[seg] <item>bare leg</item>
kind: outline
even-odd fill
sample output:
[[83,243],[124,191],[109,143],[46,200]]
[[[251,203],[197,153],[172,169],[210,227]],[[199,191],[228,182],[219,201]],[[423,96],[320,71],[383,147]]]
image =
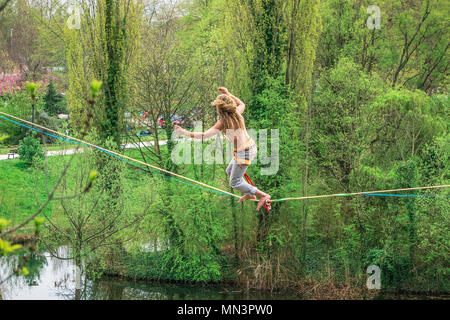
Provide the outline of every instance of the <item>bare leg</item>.
[[258,212],[261,208],[266,202],[266,201],[271,199],[271,196],[265,193],[260,191],[261,190],[257,190],[256,195],[259,199],[258,206],[257,205],[257,210]]
[[[270,199],[270,195],[269,195],[258,190],[255,186],[251,185],[243,179],[243,178],[248,167],[248,165],[239,165],[234,158],[230,163],[226,170],[227,175],[230,177],[230,186],[234,189],[244,194],[240,199],[238,203],[243,202],[247,200],[252,200],[256,199],[256,197],[260,198],[257,209],[259,211],[266,201]],[[240,158],[247,158],[246,154],[242,154]]]

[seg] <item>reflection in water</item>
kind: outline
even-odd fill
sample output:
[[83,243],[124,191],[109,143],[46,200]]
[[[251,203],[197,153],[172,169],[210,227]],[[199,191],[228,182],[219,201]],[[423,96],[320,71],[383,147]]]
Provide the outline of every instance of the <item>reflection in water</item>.
[[[73,261],[54,258],[47,252],[40,254],[32,254],[26,265],[30,272],[28,276],[13,277],[2,285],[1,291],[4,300],[70,300],[78,298],[89,300],[160,300],[203,299],[207,300],[262,299],[297,299],[301,298],[295,295],[289,296],[284,295],[279,297],[261,293],[244,293],[219,286],[180,285],[163,283],[156,283],[145,281],[134,281],[112,278],[92,281],[83,277],[81,278],[82,284],[81,292],[76,290],[75,281],[75,270]],[[14,267],[21,257],[17,256],[0,259],[0,279],[4,278]],[[68,257],[68,247],[60,247],[58,253],[58,257]]]
[[[1,289],[4,300],[15,299],[21,299],[25,300],[34,299],[73,299],[71,292],[74,290],[74,284],[72,280],[74,277],[72,263],[70,260],[64,260],[51,257],[49,253],[33,253],[27,256],[29,260],[24,264],[30,272],[27,276],[13,277],[3,284]],[[21,256],[14,256],[0,259],[0,278],[5,278],[17,264],[19,259],[24,258]],[[58,253],[64,258],[67,254],[67,247],[60,247]]]
[[285,293],[283,296],[271,295],[270,293],[252,292],[247,294],[220,286],[214,286],[210,285],[206,286],[190,285],[182,284],[184,285],[161,283],[151,283],[143,281],[129,281],[117,279],[104,279],[94,283],[88,288],[87,295],[89,299],[100,300],[207,300],[266,299],[300,299],[301,297],[292,295],[287,297]]
[[[283,299],[299,300],[303,298],[296,292],[270,295],[270,293],[257,291],[247,293],[221,286],[180,285],[163,283],[154,283],[146,281],[133,281],[114,278],[109,278],[92,281],[81,276],[81,290],[75,290],[75,270],[73,261],[54,258],[48,253],[39,254],[33,253],[26,264],[30,272],[28,276],[13,277],[2,285],[0,289],[4,300],[71,300],[75,299],[94,300],[228,300],[249,300],[256,299],[260,300]],[[18,263],[20,256],[14,256],[6,258],[0,258],[0,279],[4,279]],[[432,299],[432,296],[409,296],[387,295],[381,294],[375,299]],[[67,257],[69,252],[67,247],[60,247],[58,257]],[[450,299],[446,296],[441,298]]]

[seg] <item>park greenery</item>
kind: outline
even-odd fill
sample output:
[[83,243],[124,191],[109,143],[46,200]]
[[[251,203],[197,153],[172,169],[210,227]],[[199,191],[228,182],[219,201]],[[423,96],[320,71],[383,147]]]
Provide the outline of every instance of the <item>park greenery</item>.
[[[193,121],[203,121],[200,130],[207,130],[217,119],[216,109],[210,106],[222,85],[245,102],[247,129],[279,129],[279,171],[274,175],[262,175],[260,164],[252,165],[247,172],[259,188],[271,194],[272,199],[449,184],[449,58],[450,2],[442,0],[385,1],[327,0],[232,0],[150,1],[88,0],[79,3],[79,17],[59,0],[11,0],[0,6],[0,111],[182,175],[231,192],[225,170],[227,163],[174,164],[171,155],[177,144],[170,139],[173,133],[172,116],[184,115],[188,129]],[[256,211],[254,202],[238,204],[235,198],[183,184],[146,166],[134,165],[93,148],[56,139],[0,119],[0,151],[16,147],[21,159],[0,161],[0,257],[21,250],[45,249],[56,256],[60,246],[69,245],[72,258],[82,273],[94,278],[110,275],[138,279],[203,283],[229,283],[239,288],[267,290],[294,288],[317,297],[359,298],[366,295],[367,266],[380,266],[383,290],[414,292],[448,292],[450,288],[450,205],[448,188],[406,191],[412,197],[348,196],[273,203],[272,212]],[[381,10],[380,28],[368,28],[368,5],[377,5]],[[30,247],[13,244],[16,233],[28,234],[33,241]],[[50,145],[57,150],[83,150],[70,155],[44,156]],[[11,271],[16,277],[28,274],[26,263],[19,262]],[[138,133],[149,131],[153,146],[138,144],[148,140]],[[201,142],[203,150],[216,140]],[[125,149],[127,143],[135,143],[137,148]],[[58,117],[61,113],[70,115],[69,120]]]

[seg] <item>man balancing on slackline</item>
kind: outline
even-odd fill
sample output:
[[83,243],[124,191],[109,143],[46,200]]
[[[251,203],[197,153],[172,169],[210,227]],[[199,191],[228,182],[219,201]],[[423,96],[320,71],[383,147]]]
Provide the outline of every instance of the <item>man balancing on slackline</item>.
[[225,88],[222,87],[218,90],[223,93],[217,97],[213,104],[217,109],[220,118],[215,125],[204,133],[196,132],[189,132],[176,125],[174,129],[177,134],[201,140],[210,138],[222,132],[228,140],[234,144],[234,160],[233,158],[225,171],[230,178],[230,186],[245,195],[240,198],[239,203],[247,200],[259,198],[257,208],[258,212],[264,205],[269,212],[271,196],[259,190],[254,186],[246,182],[243,178],[248,167],[256,156],[257,150],[256,144],[250,137],[247,132],[244,119],[242,115],[246,106],[240,99],[234,96]]

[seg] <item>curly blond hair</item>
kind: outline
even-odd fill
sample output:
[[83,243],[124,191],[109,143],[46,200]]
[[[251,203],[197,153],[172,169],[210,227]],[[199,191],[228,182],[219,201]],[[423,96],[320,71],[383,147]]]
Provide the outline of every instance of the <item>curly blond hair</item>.
[[237,112],[237,105],[235,101],[229,96],[224,94],[218,96],[212,104],[217,107],[217,111],[222,121],[222,131],[224,132],[229,129],[236,130],[241,129],[245,129],[245,125],[243,117]]

